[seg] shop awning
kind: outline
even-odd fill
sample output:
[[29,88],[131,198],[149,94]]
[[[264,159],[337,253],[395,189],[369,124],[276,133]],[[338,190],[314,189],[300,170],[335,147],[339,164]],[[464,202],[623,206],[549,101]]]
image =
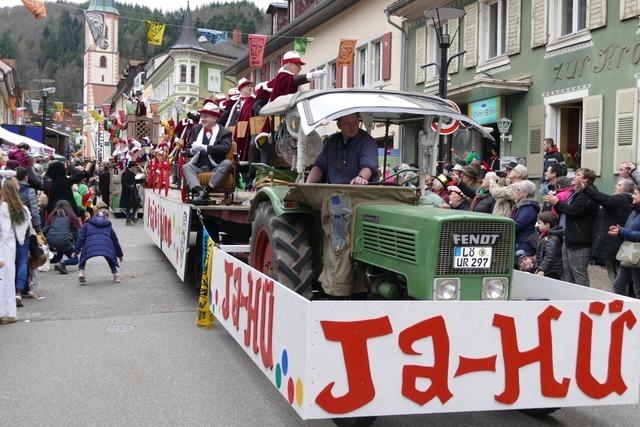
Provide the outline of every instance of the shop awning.
[[0,139],[4,141],[8,145],[13,146],[17,145],[21,143],[25,143],[29,145],[30,149],[30,153],[33,155],[52,155],[55,151],[54,149],[46,145],[25,136],[20,135],[12,132],[0,126]]
[[[448,97],[459,105],[488,98],[499,96],[505,96],[529,92],[528,91],[532,83],[531,77],[514,80],[506,80],[487,78],[479,78],[462,83],[448,88]],[[437,90],[437,86],[433,89]]]

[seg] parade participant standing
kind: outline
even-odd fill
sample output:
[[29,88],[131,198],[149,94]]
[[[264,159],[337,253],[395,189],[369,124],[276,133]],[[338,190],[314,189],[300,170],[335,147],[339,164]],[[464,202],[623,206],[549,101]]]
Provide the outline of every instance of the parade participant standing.
[[120,207],[125,209],[126,225],[137,224],[137,211],[141,205],[137,186],[136,173],[138,166],[134,161],[130,161],[127,169],[123,173],[121,182],[122,186],[120,203]]
[[[227,98],[225,101],[221,101],[217,104],[221,110],[221,115],[219,119],[220,124],[222,124],[226,127],[231,126],[235,126],[235,121],[231,121],[230,118],[232,109],[239,97],[240,92],[236,87],[229,89]],[[204,105],[208,101],[212,100],[205,100]]]
[[251,137],[249,126],[249,121],[252,115],[252,106],[255,100],[253,92],[254,87],[253,82],[243,77],[238,86],[240,93],[240,97],[236,102],[232,110],[232,115],[235,115],[237,109],[237,124],[234,130],[233,139],[237,145],[237,150],[240,156],[240,161],[247,161],[249,158],[249,149],[248,144]]
[[[254,85],[252,81],[244,77],[239,80],[237,88],[239,92],[237,99],[232,104],[229,115],[225,124],[225,127],[232,126],[236,126],[241,120],[240,116],[243,105],[252,97]],[[215,103],[213,99],[209,99],[204,102],[213,102]]]
[[[212,102],[207,102],[199,112],[201,115],[200,124],[194,127],[191,140],[187,148],[192,157],[190,161],[183,166],[183,174],[192,192],[198,194],[196,201],[204,202],[208,200],[208,196],[211,191],[220,185],[232,168],[232,163],[226,159],[227,154],[231,148],[231,134],[228,130],[217,123],[221,113],[219,107]],[[200,186],[198,173],[214,171],[211,179],[204,189]]]
[[288,51],[283,55],[282,66],[273,80],[270,81],[268,85],[272,90],[269,100],[270,102],[281,96],[295,93],[301,85],[308,83],[313,79],[321,77],[325,75],[326,71],[322,70],[318,70],[307,73],[300,76],[301,67],[306,64],[301,59],[297,51]]
[[99,192],[101,196],[102,201],[109,206],[110,202],[110,179],[111,175],[110,170],[110,164],[106,163],[102,165],[102,168],[98,175],[99,180],[98,185]]
[[59,200],[67,200],[73,208],[76,215],[80,216],[80,210],[76,207],[73,192],[72,190],[73,180],[67,177],[65,167],[63,163],[56,161],[49,163],[46,175],[51,180],[46,191],[48,201],[46,209],[46,213],[49,214]]

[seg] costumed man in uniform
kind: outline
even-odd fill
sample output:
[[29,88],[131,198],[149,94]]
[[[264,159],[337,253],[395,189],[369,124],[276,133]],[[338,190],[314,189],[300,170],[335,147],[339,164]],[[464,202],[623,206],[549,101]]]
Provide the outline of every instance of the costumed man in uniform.
[[[270,102],[281,96],[296,93],[299,86],[310,82],[314,79],[322,77],[326,74],[326,70],[317,70],[304,74],[300,74],[302,67],[306,63],[301,60],[299,53],[295,51],[289,51],[284,53],[282,60],[282,66],[274,78],[268,82],[266,86],[270,92],[268,101]],[[259,147],[264,145],[269,139],[269,133],[272,129],[268,120],[261,133],[256,136],[255,140]],[[264,103],[261,95],[254,110],[257,116]],[[271,153],[271,148],[268,146],[265,147],[267,153]]]
[[237,144],[240,161],[247,161],[249,158],[249,143],[251,136],[249,126],[249,121],[252,115],[252,106],[255,100],[253,93],[254,86],[252,81],[242,77],[238,85],[240,92],[239,98],[232,109],[232,115],[235,115],[237,110],[237,120],[233,135],[233,139]]
[[[192,131],[194,126],[199,123],[200,117],[198,113],[194,111],[188,111],[186,117],[179,121],[174,128],[173,132],[173,136],[176,140],[173,147],[170,148],[171,153],[169,157],[172,164],[172,185],[179,185],[180,179],[179,175],[180,160],[180,156],[177,155],[181,149],[183,149],[185,144],[191,140]],[[205,105],[208,100],[205,100]]]
[[[222,112],[214,102],[208,101],[199,112],[201,116],[199,125],[194,127],[188,148],[188,152],[193,156],[189,162],[183,166],[183,174],[192,192],[199,194],[194,202],[207,202],[209,198],[209,193],[221,184],[232,168],[232,163],[225,158],[232,145],[231,134],[227,129],[216,123]],[[204,189],[200,187],[198,173],[214,171],[211,179]]]
[[236,120],[232,120],[232,110],[234,106],[240,95],[240,93],[237,87],[233,87],[228,91],[228,95],[226,101],[220,102],[219,105],[222,110],[221,115],[219,122],[225,126],[223,127],[235,126],[237,118],[236,116]]

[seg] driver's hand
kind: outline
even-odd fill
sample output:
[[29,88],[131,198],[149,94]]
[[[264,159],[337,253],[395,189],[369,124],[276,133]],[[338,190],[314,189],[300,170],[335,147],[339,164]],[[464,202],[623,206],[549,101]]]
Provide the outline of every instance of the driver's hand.
[[368,183],[369,182],[360,176],[357,176],[351,180],[350,184],[353,185],[367,185]]

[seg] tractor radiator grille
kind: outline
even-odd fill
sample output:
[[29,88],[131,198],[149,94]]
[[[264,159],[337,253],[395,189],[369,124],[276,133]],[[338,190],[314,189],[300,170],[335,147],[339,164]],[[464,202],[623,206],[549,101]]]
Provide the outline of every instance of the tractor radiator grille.
[[416,236],[417,232],[412,230],[404,230],[391,227],[368,223],[363,223],[363,245],[366,250],[385,256],[411,263],[416,264]]
[[[514,242],[512,241],[513,223],[496,222],[462,221],[451,221],[443,224],[440,236],[440,240],[438,262],[436,270],[437,275],[487,274],[496,275],[509,275],[512,266],[511,263],[512,255],[515,250]],[[454,246],[453,237],[453,233],[486,234],[493,234],[497,233],[501,236],[493,247],[492,252],[491,267],[487,269],[453,269]]]

